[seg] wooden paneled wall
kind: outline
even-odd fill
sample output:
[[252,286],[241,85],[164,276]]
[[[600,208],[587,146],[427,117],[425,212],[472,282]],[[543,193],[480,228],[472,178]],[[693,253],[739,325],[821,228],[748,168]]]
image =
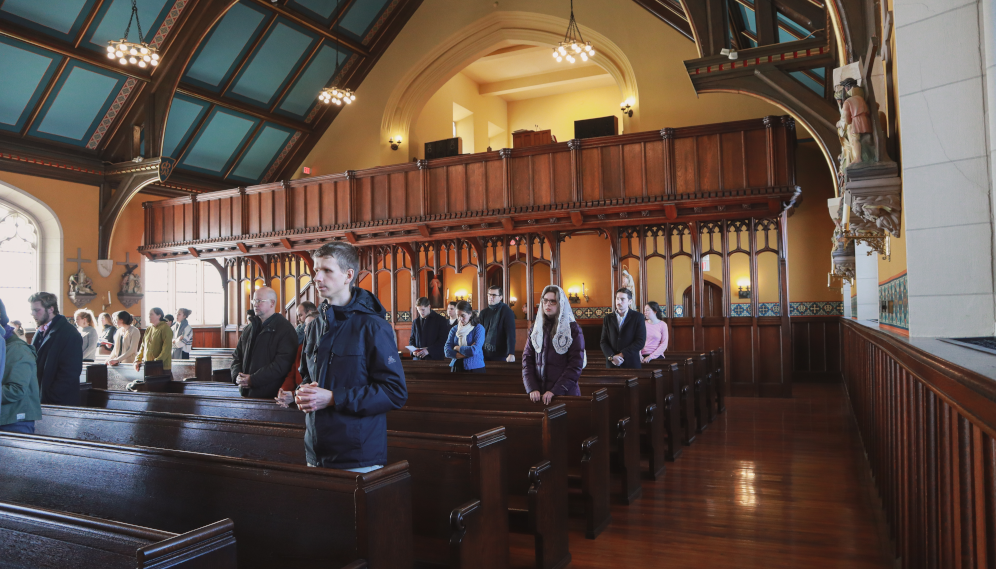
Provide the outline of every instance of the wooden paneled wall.
[[146,203],[146,246],[211,239],[221,239],[283,231],[371,223],[500,210],[541,210],[569,204],[582,209],[586,203],[622,199],[651,201],[688,194],[794,186],[794,124],[789,117],[768,117],[761,119],[571,141],[521,149],[510,149],[395,165]]
[[842,355],[841,350],[841,316],[792,316],[791,322],[793,345],[793,381],[813,382],[822,381],[836,382],[841,380]]
[[904,569],[937,568],[991,568],[996,563],[996,385],[991,379],[958,367],[916,348],[906,341],[843,319],[845,383],[892,533],[896,556]]

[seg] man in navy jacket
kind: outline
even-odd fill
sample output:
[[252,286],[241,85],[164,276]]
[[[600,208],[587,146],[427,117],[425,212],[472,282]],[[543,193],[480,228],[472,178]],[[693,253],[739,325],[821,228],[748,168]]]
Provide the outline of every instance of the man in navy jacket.
[[417,316],[413,322],[409,345],[420,349],[412,354],[416,359],[427,360],[442,360],[444,356],[444,348],[450,329],[449,321],[445,318],[431,309],[430,302],[427,297],[420,297],[416,303],[416,312]]
[[403,407],[407,399],[407,389],[393,329],[385,318],[385,310],[377,298],[368,291],[351,286],[360,268],[357,250],[346,242],[330,242],[313,253],[315,275],[313,280],[323,301],[319,308],[320,316],[307,329],[300,370],[304,382],[297,391],[295,401],[299,409],[307,413],[305,441],[307,461],[311,466],[366,472],[385,466],[387,458],[386,412]]
[[31,306],[31,312],[37,326],[32,342],[37,354],[37,370],[41,391],[41,404],[80,406],[80,376],[82,372],[82,338],[79,332],[65,317],[60,315],[56,295],[45,292],[39,292],[30,296],[28,300]]

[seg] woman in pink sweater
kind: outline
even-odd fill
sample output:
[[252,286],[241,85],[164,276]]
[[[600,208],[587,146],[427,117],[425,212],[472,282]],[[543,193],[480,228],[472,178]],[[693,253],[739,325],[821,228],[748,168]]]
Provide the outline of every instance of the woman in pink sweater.
[[642,363],[647,363],[652,360],[662,356],[667,347],[668,341],[668,331],[666,323],[663,321],[664,315],[658,303],[651,301],[646,304],[643,310],[646,322],[646,343],[644,347],[641,351],[641,359]]

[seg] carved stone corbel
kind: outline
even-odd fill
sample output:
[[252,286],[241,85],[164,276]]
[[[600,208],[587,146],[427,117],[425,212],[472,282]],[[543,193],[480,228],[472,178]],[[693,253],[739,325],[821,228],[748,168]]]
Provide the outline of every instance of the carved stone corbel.
[[869,226],[861,229],[888,233],[896,237],[900,236],[902,203],[901,194],[901,179],[898,174],[898,169],[895,163],[890,162],[871,168],[863,168],[859,170],[848,169],[844,186],[845,203],[849,206],[852,214],[852,224],[856,221],[863,221]]

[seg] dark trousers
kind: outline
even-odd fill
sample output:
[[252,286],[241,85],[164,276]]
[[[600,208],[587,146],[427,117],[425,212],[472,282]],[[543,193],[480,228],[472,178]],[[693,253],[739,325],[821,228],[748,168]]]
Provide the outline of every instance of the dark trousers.
[[34,421],[20,421],[13,423],[0,426],[0,431],[25,434],[34,434],[35,430]]

